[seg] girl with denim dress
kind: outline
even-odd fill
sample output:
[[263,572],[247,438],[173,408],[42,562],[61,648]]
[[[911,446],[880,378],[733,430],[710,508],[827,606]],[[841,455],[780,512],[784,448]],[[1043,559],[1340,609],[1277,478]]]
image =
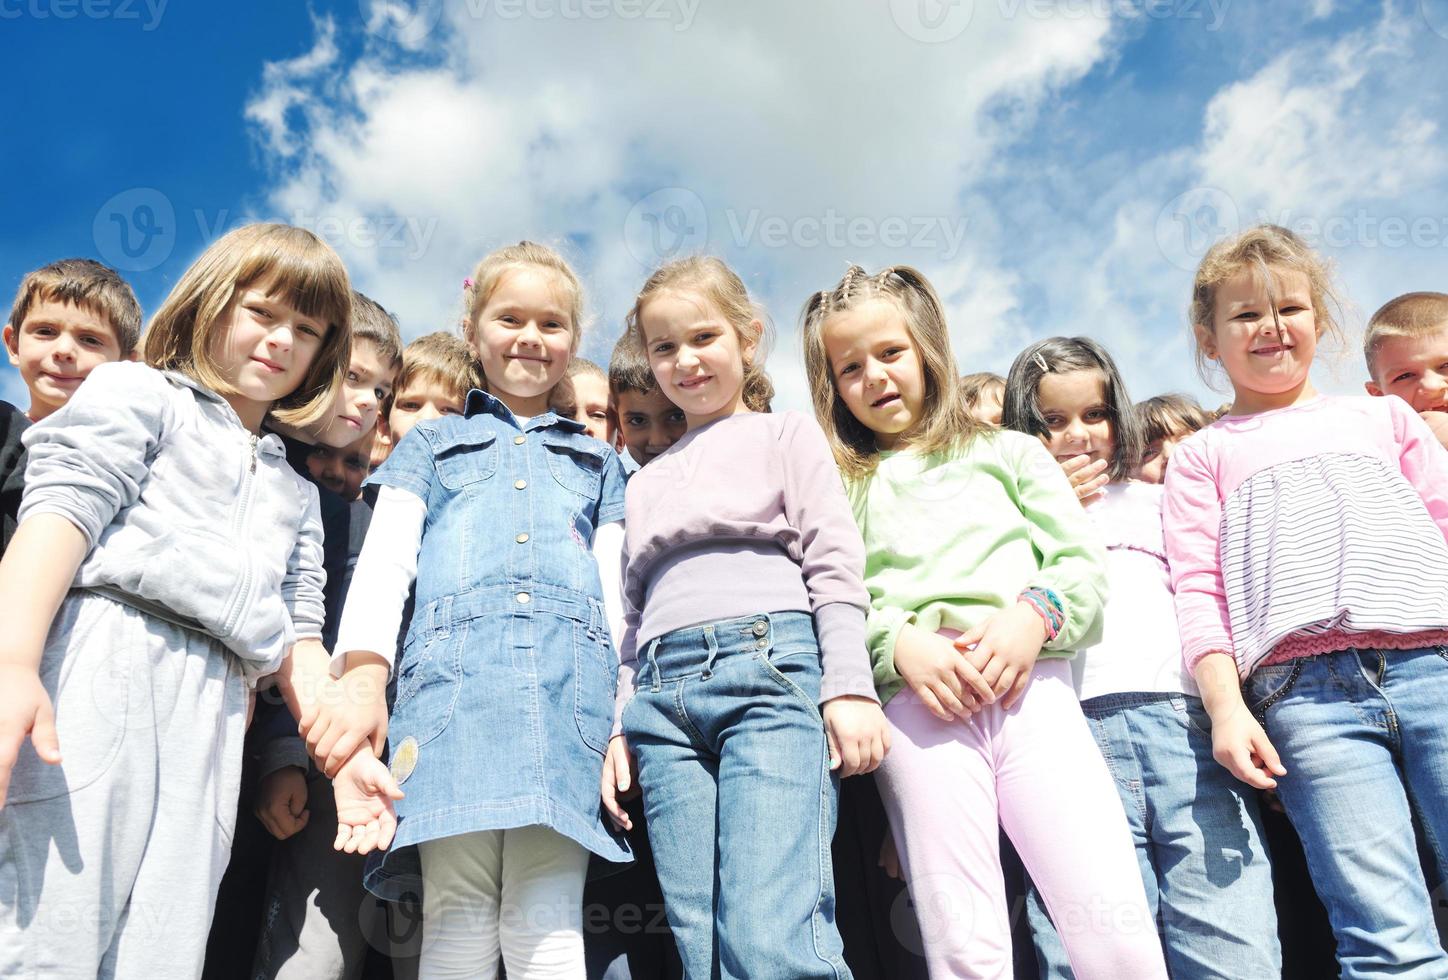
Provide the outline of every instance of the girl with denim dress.
[[[582,894],[590,852],[616,862],[630,856],[603,820],[597,790],[610,731],[616,669],[608,604],[617,609],[615,577],[606,591],[599,570],[618,568],[625,475],[613,451],[546,407],[578,343],[581,286],[565,262],[546,247],[523,242],[487,256],[474,274],[465,331],[490,390],[470,393],[464,414],[417,423],[370,480],[382,488],[341,621],[337,652],[347,657],[346,677],[387,670],[409,588],[416,581],[416,606],[397,667],[396,694],[387,733],[391,773],[401,791],[393,846],[367,871],[368,888],[390,900],[421,888],[423,908],[421,977],[494,977],[500,953],[511,978],[583,976]],[[389,835],[370,826],[387,794],[356,793],[348,772],[377,766],[366,745],[343,766],[338,792],[339,846],[366,851]],[[384,685],[376,678],[365,688],[377,696]]]
[[280,439],[261,433],[264,416],[306,426],[329,415],[349,359],[351,294],[344,266],[331,248],[303,229],[262,223],[237,229],[212,244],[181,278],[151,323],[144,342],[144,363],[122,362],[97,366],[67,405],[25,433],[29,462],[19,527],[0,568],[0,883],[0,975],[136,977],[200,975],[212,911],[232,843],[251,686],[276,671],[293,710],[324,686],[322,535],[316,490],[288,466]]
[[1190,313],[1199,355],[1222,365],[1235,395],[1229,413],[1176,446],[1165,478],[1164,526],[1185,662],[1197,680],[1211,721],[1214,757],[1241,780],[1260,789],[1275,788],[1302,843],[1312,880],[1332,923],[1342,977],[1448,977],[1448,961],[1435,926],[1435,902],[1420,857],[1415,826],[1437,867],[1448,866],[1448,618],[1448,457],[1424,421],[1400,398],[1319,396],[1309,374],[1320,337],[1338,336],[1329,268],[1296,234],[1265,224],[1221,242],[1208,251],[1196,273]]
[[694,258],[665,265],[647,280],[627,320],[663,392],[686,415],[687,432],[633,477],[628,488],[619,713],[602,787],[605,804],[619,826],[632,826],[616,797],[632,785],[630,749],[636,755],[647,825],[669,921],[688,977],[848,977],[834,914],[831,850],[839,777],[875,769],[887,748],[885,727],[870,681],[863,640],[866,596],[860,576],[862,555],[836,468],[816,424],[798,413],[767,414],[771,386],[762,369],[762,321],[740,279],[716,258]]
[[894,747],[876,776],[920,922],[925,955],[932,977],[1008,977],[1012,966],[1011,936],[999,842],[1004,828],[1047,901],[1079,978],[1166,977],[1121,803],[1072,690],[1069,658],[1098,635],[1105,590],[1104,552],[1059,467],[1038,441],[1016,432],[994,430],[971,416],[961,395],[942,304],[919,271],[898,265],[872,276],[853,266],[835,287],[815,294],[806,304],[802,331],[812,399],[844,472],[866,551],[865,581],[871,597],[866,636]]
[[[1144,434],[1112,357],[1091,339],[1058,337],[1033,344],[1016,357],[1007,380],[1004,425],[1039,438],[1061,465],[1104,464],[1110,483],[1082,498],[1086,518],[1102,533],[1107,549],[1108,598],[1101,641],[1078,652],[1071,662],[1075,688],[1092,734],[1106,759],[1128,818],[1147,895],[1173,976],[1272,977],[1282,973],[1273,891],[1257,798],[1213,760],[1208,722],[1195,683],[1183,666],[1162,530],[1160,486],[1127,479],[1141,455]],[[1029,891],[1027,909],[1044,977],[1073,976],[1038,890]]]

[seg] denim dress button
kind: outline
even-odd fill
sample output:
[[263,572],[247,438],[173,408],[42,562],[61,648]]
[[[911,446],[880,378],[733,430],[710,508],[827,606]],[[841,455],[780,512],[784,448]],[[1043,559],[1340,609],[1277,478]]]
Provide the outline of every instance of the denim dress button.
[[525,592],[519,592],[516,596],[516,601],[520,604],[526,604],[531,601],[531,597],[529,593]]
[[518,479],[514,484],[515,489],[521,490],[526,489],[527,485],[527,481],[524,479]]
[[516,543],[521,544],[526,543],[529,539],[529,535],[526,533],[519,533],[515,538]]
[[513,441],[515,445],[523,445],[526,441],[526,437],[520,434],[514,437]]

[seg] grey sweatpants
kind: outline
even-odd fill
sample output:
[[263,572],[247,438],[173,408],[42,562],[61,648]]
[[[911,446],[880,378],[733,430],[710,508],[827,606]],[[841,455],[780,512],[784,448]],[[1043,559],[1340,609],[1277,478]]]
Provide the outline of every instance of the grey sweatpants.
[[67,980],[71,978],[194,978],[200,975],[216,893],[229,856],[235,821],[248,695],[238,660],[211,637],[170,624],[96,593],[72,590],[63,603],[48,637],[40,674],[55,707],[62,763],[53,767],[40,761],[27,741],[23,747],[0,818],[0,976]]

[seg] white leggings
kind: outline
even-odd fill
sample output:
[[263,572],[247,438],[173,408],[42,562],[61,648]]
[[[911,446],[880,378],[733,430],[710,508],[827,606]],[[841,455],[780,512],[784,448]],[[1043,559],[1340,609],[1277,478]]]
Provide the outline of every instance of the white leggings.
[[585,975],[582,923],[582,898],[589,856],[585,848],[546,827],[534,826],[515,829],[475,832],[419,844],[424,889],[424,915],[419,980],[496,980],[500,951],[510,979],[557,978],[581,980]]

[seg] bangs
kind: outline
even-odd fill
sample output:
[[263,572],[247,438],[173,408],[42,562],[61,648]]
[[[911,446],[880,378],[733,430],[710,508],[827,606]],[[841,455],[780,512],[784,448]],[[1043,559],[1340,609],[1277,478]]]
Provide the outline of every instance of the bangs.
[[238,263],[236,281],[238,288],[255,288],[282,299],[304,316],[326,324],[333,333],[349,324],[352,308],[351,288],[333,250],[302,229],[286,228],[255,242]]

